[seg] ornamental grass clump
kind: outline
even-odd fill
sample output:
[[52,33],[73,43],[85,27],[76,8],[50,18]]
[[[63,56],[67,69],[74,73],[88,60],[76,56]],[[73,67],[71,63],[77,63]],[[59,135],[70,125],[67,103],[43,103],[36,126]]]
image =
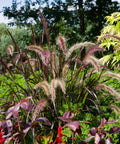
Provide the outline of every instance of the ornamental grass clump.
[[[64,105],[68,106],[71,102],[73,106],[77,104],[76,113],[75,117],[79,117],[78,113],[82,110],[86,112],[93,112],[94,115],[102,113],[101,102],[101,92],[109,94],[113,98],[113,102],[120,99],[120,94],[115,90],[104,83],[109,80],[108,76],[115,78],[119,81],[119,74],[113,73],[108,71],[106,67],[102,65],[98,58],[94,57],[94,52],[101,52],[105,50],[96,44],[91,42],[84,42],[75,44],[69,48],[67,46],[67,39],[63,36],[58,36],[55,45],[53,46],[50,45],[50,40],[48,31],[48,27],[45,19],[41,12],[39,13],[42,20],[44,30],[47,42],[47,48],[40,37],[40,45],[37,45],[35,38],[35,35],[31,24],[33,45],[27,46],[23,53],[21,52],[15,40],[9,31],[8,31],[13,41],[16,48],[17,52],[16,56],[11,54],[11,69],[3,59],[0,60],[5,70],[1,72],[1,76],[2,80],[0,88],[4,90],[1,96],[4,103],[1,108],[1,118],[7,120],[3,120],[1,127],[5,130],[4,125],[9,119],[12,126],[12,130],[6,132],[6,139],[9,139],[10,142],[20,142],[24,144],[26,140],[30,139],[33,143],[37,142],[40,143],[41,139],[50,143],[55,142],[55,136],[53,138],[53,132],[56,136],[56,131],[57,131],[60,112]],[[81,130],[81,127],[78,120],[77,120],[71,124],[77,124],[78,128],[74,130],[71,128],[74,133]],[[83,49],[86,49],[86,53],[82,55]],[[79,107],[79,104],[81,104],[81,110]],[[110,106],[112,110],[114,105]],[[6,124],[7,129],[9,129],[8,125]],[[82,133],[79,131],[78,135]],[[70,127],[68,124],[66,126]],[[72,139],[72,140],[74,144],[74,140]],[[71,107],[68,108],[71,110]],[[7,110],[7,113],[4,112]]]

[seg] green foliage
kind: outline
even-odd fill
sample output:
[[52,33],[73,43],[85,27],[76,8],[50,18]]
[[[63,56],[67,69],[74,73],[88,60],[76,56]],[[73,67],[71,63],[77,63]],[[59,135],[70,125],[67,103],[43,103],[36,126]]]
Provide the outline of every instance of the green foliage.
[[107,25],[102,29],[101,34],[98,39],[98,42],[101,38],[100,46],[104,47],[106,50],[106,51],[101,59],[101,61],[104,63],[102,64],[107,64],[108,66],[112,66],[112,67],[117,64],[118,64],[120,60],[120,55],[119,57],[120,53],[119,49],[120,41],[120,37],[119,39],[120,31],[119,27],[120,25],[120,12],[114,12],[116,13],[112,13],[110,16],[106,16],[106,23]]
[[[4,96],[5,102],[1,104],[1,115],[2,125],[9,120],[13,125],[13,130],[10,129],[10,138],[13,140],[14,134],[18,132],[20,136],[19,141],[24,144],[24,140],[25,141],[29,142],[25,139],[33,139],[34,143],[36,143],[36,139],[42,143],[53,143],[57,140],[56,137],[61,140],[62,136],[61,133],[57,134],[57,129],[60,124],[59,116],[64,115],[66,111],[67,111],[66,117],[64,116],[62,118],[64,122],[70,122],[72,123],[67,123],[63,132],[68,134],[63,139],[69,143],[76,143],[87,138],[88,131],[93,127],[97,127],[102,119],[106,121],[103,117],[107,119],[115,119],[119,118],[119,114],[112,112],[110,105],[115,104],[119,106],[119,100],[120,94],[113,89],[108,86],[112,84],[111,83],[107,77],[113,77],[109,79],[117,79],[117,84],[120,77],[120,75],[116,73],[106,71],[106,68],[102,66],[98,59],[93,56],[93,53],[104,50],[96,45],[96,44],[89,42],[78,43],[72,46],[68,50],[66,40],[63,36],[58,36],[55,46],[51,46],[49,40],[49,36],[46,22],[43,15],[42,17],[44,30],[48,46],[44,45],[40,40],[40,46],[37,47],[34,34],[32,31],[32,37],[34,45],[26,46],[27,50],[23,50],[24,53],[21,52],[14,40],[16,37],[10,37],[12,38],[17,50],[17,58],[15,53],[13,56],[14,61],[11,60],[12,67],[10,68],[8,67],[8,63],[3,61],[0,59],[1,64],[4,66],[4,72],[1,72],[0,81],[1,85],[0,88],[1,92],[0,94],[1,100]],[[75,133],[81,134],[81,126],[83,126],[83,135],[77,137]],[[90,124],[84,124],[85,120],[91,122]],[[32,51],[31,56],[28,56],[28,51]],[[69,133],[68,127],[73,132]],[[120,89],[116,85],[114,88]],[[114,103],[116,99],[118,103]],[[116,135],[114,138],[116,142]],[[64,26],[60,29],[63,30]],[[72,140],[69,139],[73,136]],[[17,122],[17,128],[15,128]],[[2,126],[3,130],[5,128]],[[68,118],[71,117],[71,120]],[[17,136],[15,140],[18,138]],[[79,53],[75,52],[78,51]],[[76,138],[74,141],[75,136]]]
[[[44,15],[48,22],[51,35],[52,35],[51,40],[55,42],[56,36],[56,34],[59,35],[59,33],[64,33],[60,30],[64,28],[65,31],[64,34],[66,33],[66,38],[68,38],[70,43],[70,45],[75,43],[79,41],[92,40],[96,41],[96,35],[98,35],[104,23],[104,17],[113,12],[119,10],[119,6],[118,2],[114,2],[110,0],[103,1],[97,0],[85,0],[87,1],[79,0],[64,0],[66,1],[58,0],[54,0],[50,3],[49,0],[33,0],[35,1],[24,0],[24,4],[20,6],[21,5],[17,4],[17,0],[14,0],[11,7],[5,7],[4,10],[4,15],[8,17],[9,19],[13,18],[14,22],[10,24],[15,24],[18,26],[30,26],[30,23],[35,23],[37,29],[40,25],[40,29],[42,29],[41,24],[38,20],[39,18],[38,12],[41,11]],[[68,33],[65,32],[67,31]],[[39,40],[39,35],[38,38]]]
[[[31,36],[31,32],[30,30],[26,28],[21,28],[18,27],[14,28],[8,28],[15,39],[16,43],[18,44],[21,51],[24,50],[27,45],[31,44],[31,40],[32,40]],[[0,57],[4,57],[6,56],[7,48],[9,45],[13,45],[14,47],[14,44],[9,35],[7,31],[7,26],[6,26],[2,24],[0,24],[0,33],[2,33],[2,35],[0,35]]]

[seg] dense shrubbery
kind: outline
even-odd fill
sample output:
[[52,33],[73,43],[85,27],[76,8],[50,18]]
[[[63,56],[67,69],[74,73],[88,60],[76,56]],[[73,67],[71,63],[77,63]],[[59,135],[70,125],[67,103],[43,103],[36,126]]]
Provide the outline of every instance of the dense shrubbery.
[[[27,46],[24,52],[20,51],[19,44],[16,43],[15,38],[9,31],[9,33],[16,47],[17,54],[12,55],[13,51],[12,46],[8,47],[7,51],[11,58],[11,60],[9,64],[4,61],[4,59],[0,59],[0,61],[4,68],[1,72],[0,79],[1,87],[0,85],[1,111],[1,136],[0,140],[9,143],[15,142],[18,143],[41,143],[45,144],[56,143],[70,143],[74,144],[77,143],[81,144],[92,143],[101,144],[115,143],[119,143],[120,133],[119,108],[119,99],[120,101],[119,87],[111,84],[111,81],[116,81],[119,85],[120,75],[115,72],[111,72],[103,65],[100,62],[93,54],[98,51],[100,52],[105,50],[94,43],[89,42],[77,43],[68,49],[66,45],[66,40],[62,35],[57,38],[55,46],[51,46],[49,40],[49,35],[44,16],[40,13],[42,19],[48,47],[44,47],[42,41],[40,41],[40,46],[36,45],[34,34],[32,28],[32,36],[34,45]],[[32,54],[29,54],[31,50]],[[89,133],[90,137],[87,137]],[[86,49],[86,52],[83,50]],[[74,52],[78,51],[78,53]]]

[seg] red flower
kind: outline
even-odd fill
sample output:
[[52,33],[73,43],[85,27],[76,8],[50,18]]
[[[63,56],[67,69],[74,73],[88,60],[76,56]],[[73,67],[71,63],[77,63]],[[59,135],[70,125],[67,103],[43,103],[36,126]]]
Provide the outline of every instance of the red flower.
[[62,135],[62,129],[61,125],[59,125],[58,130],[58,136],[56,140],[57,143],[62,143],[62,137],[65,135]]
[[3,131],[4,130],[0,129],[0,144],[3,144],[5,140],[2,136],[3,135]]

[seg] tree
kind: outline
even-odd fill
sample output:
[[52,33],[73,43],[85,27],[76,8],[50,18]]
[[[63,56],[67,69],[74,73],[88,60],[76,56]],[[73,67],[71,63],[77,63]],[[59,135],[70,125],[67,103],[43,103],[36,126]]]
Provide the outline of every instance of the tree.
[[[51,35],[55,37],[52,37],[52,41],[57,36],[56,33],[59,35],[61,32],[60,33],[61,27],[61,20],[65,19],[64,20],[64,24],[68,25],[63,27],[71,28],[68,30],[72,30],[71,37],[69,34],[69,38],[70,36],[72,40],[74,35],[75,37],[73,43],[77,42],[78,39],[78,41],[91,40],[91,36],[94,41],[96,39],[96,35],[99,35],[102,28],[104,24],[104,17],[115,11],[118,11],[119,6],[117,2],[113,2],[110,0],[105,0],[107,1],[101,0],[84,0],[86,1],[80,0],[64,0],[66,1],[58,0],[53,0],[50,4],[49,0],[33,0],[35,1],[29,0],[24,0],[24,5],[17,9],[18,3],[17,5],[17,0],[13,0],[12,6],[10,7],[5,7],[4,10],[4,15],[8,17],[9,18],[14,18],[15,22],[16,25],[25,26],[29,26],[31,22],[37,25],[38,25],[39,29],[41,29],[41,23],[39,17],[38,12],[41,11],[47,20],[49,25],[50,31],[50,32],[54,33]],[[79,36],[76,34],[79,33]],[[77,41],[76,39],[77,36]]]

